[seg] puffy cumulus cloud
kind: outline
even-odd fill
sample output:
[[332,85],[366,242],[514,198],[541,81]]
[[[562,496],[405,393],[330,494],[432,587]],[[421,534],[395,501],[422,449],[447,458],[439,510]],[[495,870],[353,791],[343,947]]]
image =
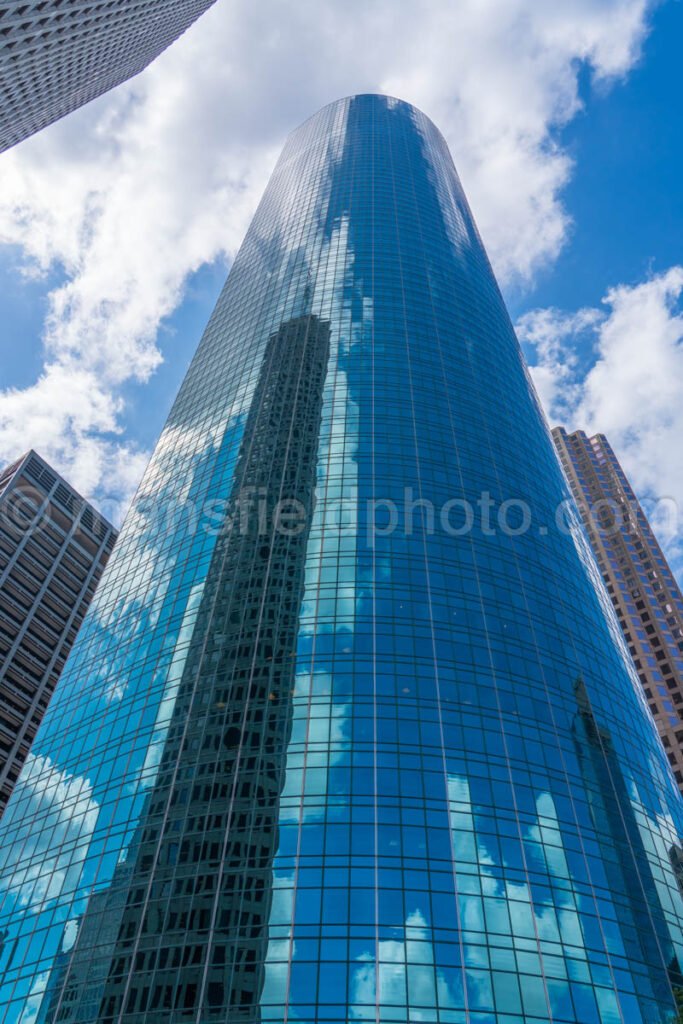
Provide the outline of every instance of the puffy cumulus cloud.
[[595,79],[608,80],[625,74],[635,61],[645,32],[648,0],[559,0],[549,5],[523,0],[463,0],[455,6],[447,0],[349,0],[323,4],[307,0],[283,10],[276,0],[219,2],[141,76],[3,155],[0,161],[0,240],[20,248],[30,274],[58,270],[63,282],[52,291],[44,336],[44,369],[38,381],[24,390],[0,392],[0,462],[30,443],[38,447],[91,496],[128,495],[145,459],[121,434],[126,421],[122,395],[128,382],[144,383],[160,363],[159,325],[181,301],[187,276],[207,261],[234,255],[287,132],[317,108],[339,96],[358,91],[388,91],[416,103],[435,119],[447,136],[497,270],[505,281],[525,280],[559,252],[569,224],[559,196],[571,172],[571,161],[557,142],[557,130],[580,109],[577,81],[580,63],[591,65]]
[[602,308],[567,314],[554,310],[537,310],[525,315],[517,325],[521,341],[530,347],[535,364],[530,368],[550,420],[573,428],[607,435],[633,485],[648,507],[654,499],[653,523],[679,575],[683,570],[683,450],[680,440],[683,435],[683,317],[680,304],[683,293],[683,266],[676,266],[635,285],[620,285],[607,291]]
[[545,410],[552,410],[556,418],[565,418],[580,396],[580,384],[577,378],[580,366],[576,344],[601,321],[604,314],[599,310],[586,308],[573,313],[566,313],[553,308],[533,310],[522,316],[516,324],[519,339],[532,350],[537,361],[532,369],[535,386]]
[[[34,385],[23,389],[8,389],[0,393],[0,464],[8,462],[30,446],[35,448],[62,470],[76,489],[88,496],[99,493],[99,507],[112,519],[119,520],[125,510],[126,499],[135,488],[146,465],[147,455],[121,439],[120,414],[123,410],[122,401],[101,378],[74,359],[64,362],[50,362]],[[106,485],[113,482],[112,490]]]

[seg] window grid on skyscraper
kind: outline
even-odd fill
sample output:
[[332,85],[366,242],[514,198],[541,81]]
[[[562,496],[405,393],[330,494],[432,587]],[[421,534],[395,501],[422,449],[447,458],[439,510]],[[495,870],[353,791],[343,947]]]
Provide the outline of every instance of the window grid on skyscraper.
[[[329,105],[289,138],[194,358],[2,826],[0,877],[4,1024],[32,1012],[38,1022],[347,1024],[357,1020],[470,1024],[670,1024],[680,976],[682,901],[679,885],[681,801],[573,502],[564,507],[573,530],[550,529],[569,493],[502,301],[444,140],[429,119],[406,103],[384,96],[357,96]],[[497,504],[523,500],[533,512],[533,528],[443,529],[438,512],[455,500],[475,508],[486,494]],[[274,530],[272,511],[279,495],[300,501],[304,529],[289,538]],[[264,491],[266,530],[235,532],[238,509]],[[430,501],[419,513],[408,529],[405,502]],[[395,529],[386,524],[391,503],[400,511]]]
[[0,0],[0,152],[140,72],[202,14],[215,0],[25,0]]

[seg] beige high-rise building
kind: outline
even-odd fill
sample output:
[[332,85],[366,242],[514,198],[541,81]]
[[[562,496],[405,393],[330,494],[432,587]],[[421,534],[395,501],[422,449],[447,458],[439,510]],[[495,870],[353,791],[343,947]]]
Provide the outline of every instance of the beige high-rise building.
[[29,754],[35,736],[117,536],[115,529],[33,450],[0,473],[0,818],[4,811],[19,774]]
[[601,572],[612,601],[679,788],[683,791],[683,601],[680,590],[643,510],[607,439],[601,433],[589,438],[582,430],[569,434],[560,426],[551,431],[577,503]]

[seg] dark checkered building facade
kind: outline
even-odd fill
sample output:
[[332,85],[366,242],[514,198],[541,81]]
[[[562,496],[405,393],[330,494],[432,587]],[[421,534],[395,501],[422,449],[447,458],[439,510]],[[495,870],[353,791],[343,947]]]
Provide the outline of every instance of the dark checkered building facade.
[[0,817],[5,807],[29,750],[117,536],[111,524],[101,516],[33,451],[0,473]]
[[54,121],[139,73],[212,5],[213,0],[33,0],[26,2],[0,0],[0,152],[47,126]]

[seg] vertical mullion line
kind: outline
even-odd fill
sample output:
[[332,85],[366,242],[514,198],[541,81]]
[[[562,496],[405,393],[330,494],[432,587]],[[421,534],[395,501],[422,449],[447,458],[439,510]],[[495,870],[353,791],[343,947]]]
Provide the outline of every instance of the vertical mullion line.
[[[288,953],[283,1014],[283,1022],[287,1024],[289,1017],[290,989],[294,948],[295,912],[299,873],[299,862],[301,854],[302,842],[301,830],[302,830],[305,787],[305,769],[306,753],[310,732],[310,715],[312,699],[312,672],[308,698],[308,711],[304,743],[304,750],[302,754],[302,776],[300,802],[297,811],[297,845],[291,890],[292,894],[290,926],[290,933],[288,937]],[[309,146],[309,155],[312,149],[316,153],[317,164],[316,182],[311,191],[318,188],[320,181],[320,163],[323,158],[319,151],[322,147],[311,142]]]
[[[359,146],[363,145],[362,130],[360,140],[354,140],[349,128],[352,99],[347,99],[346,104],[345,133],[344,150],[352,139],[351,152],[351,165],[348,178],[347,217],[348,218],[346,246],[343,253],[343,261],[341,279],[340,325],[340,336],[343,330],[346,301],[345,292],[347,285],[347,271],[351,271],[351,296],[349,301],[348,352],[345,387],[344,426],[343,443],[341,447],[340,512],[339,533],[338,542],[341,538],[341,512],[343,508],[344,498],[346,455],[348,444],[348,422],[350,388],[349,379],[352,367],[353,325],[353,291],[356,283],[353,260],[349,268],[352,233],[352,212],[357,159]],[[353,817],[352,810],[353,802],[349,792],[348,811],[349,819],[348,824],[349,836],[353,836]],[[353,848],[349,842],[350,859],[349,868],[349,880],[352,874]],[[352,707],[355,694],[355,672],[349,673],[352,679]],[[358,488],[356,488],[356,523],[358,520]],[[350,782],[353,786],[353,758],[351,758]],[[341,546],[337,542],[337,574]],[[335,602],[335,634],[336,626],[337,601]],[[352,741],[354,729],[354,718],[352,714]],[[357,437],[357,451],[360,451],[359,437]],[[351,657],[356,658],[352,643],[352,652]],[[347,970],[347,986],[349,980],[350,970]],[[338,656],[335,650],[335,666]],[[354,607],[354,626],[355,624],[355,605]],[[351,901],[349,900],[349,916]],[[358,462],[356,473],[358,477]],[[354,557],[357,559],[357,549]],[[334,672],[332,684],[334,686]]]
[[[377,716],[377,576],[375,539],[373,534],[372,545],[372,649],[373,673],[373,777],[374,799],[374,872],[375,891],[374,897],[375,933],[375,1024],[380,1024],[379,979],[380,967],[379,872],[378,785],[377,747],[378,739]],[[371,136],[370,140],[371,160],[370,187],[370,214],[371,280],[372,314],[370,343],[371,349],[371,378],[370,401],[371,423],[371,487],[370,492],[373,502],[373,529],[374,525],[374,503],[376,499],[376,424],[375,393],[376,379],[375,356],[375,323],[376,319],[375,278],[375,236],[376,232],[375,209],[375,180],[376,104],[372,102]],[[368,526],[366,519],[366,536]]]
[[[415,453],[419,500],[423,502],[423,491],[419,444],[416,418],[407,308],[401,246],[400,222],[397,203],[393,135],[391,135],[388,150],[390,155],[392,188],[400,287],[403,316],[403,331],[406,354],[406,365],[410,394],[411,419],[413,431],[413,442]],[[441,714],[441,702],[439,668],[435,636],[429,554],[423,518],[421,524],[422,550],[430,625],[431,647],[436,703]],[[434,927],[430,905],[429,909],[430,919],[429,930],[431,934],[431,944],[434,955]],[[436,967],[434,962],[433,966],[434,986],[434,998],[438,1009],[438,986],[436,982]],[[407,945],[406,935],[406,1006],[409,1007]],[[416,692],[417,721],[422,721],[419,714],[420,699]],[[446,789],[447,813],[450,827],[450,806]],[[428,816],[426,799],[424,808],[426,832]],[[405,133],[400,132],[407,150]],[[415,208],[415,216],[419,221],[419,210]],[[421,761],[423,756],[422,747],[420,742],[420,753]],[[411,167],[411,162],[408,158],[407,163]],[[413,122],[413,126],[417,131],[417,126]]]
[[[439,679],[437,675],[437,702],[442,761],[447,808],[448,829],[451,852],[451,870],[454,888],[454,899],[459,948],[460,952],[464,1007],[466,1022],[470,1021],[470,1016],[466,969],[465,949],[459,903],[459,890],[453,830],[451,823],[451,813],[449,789],[448,765]],[[430,276],[427,273],[427,285],[432,315],[432,322],[442,373],[455,459],[462,495],[465,494],[464,482],[450,393],[439,329],[439,324]],[[421,218],[417,222],[425,263],[427,258],[427,254]],[[417,194],[411,165],[410,181],[416,209],[417,209]]]

